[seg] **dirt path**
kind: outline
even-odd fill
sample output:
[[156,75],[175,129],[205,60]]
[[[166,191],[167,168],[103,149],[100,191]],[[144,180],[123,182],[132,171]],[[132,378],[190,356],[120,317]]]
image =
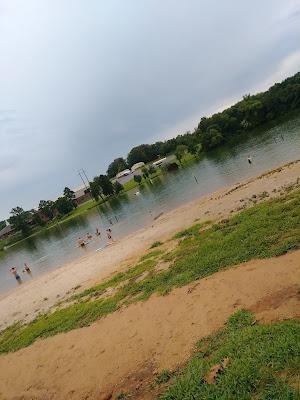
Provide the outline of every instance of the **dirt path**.
[[92,400],[109,399],[112,393],[116,393],[122,389],[136,391],[133,398],[148,399],[150,394],[145,389],[145,383],[152,379],[154,371],[166,368],[172,369],[187,359],[191,353],[195,342],[201,337],[211,333],[222,326],[226,320],[236,309],[245,308],[253,310],[259,319],[268,320],[300,316],[300,297],[298,290],[300,279],[300,250],[277,258],[263,260],[254,260],[237,267],[218,273],[189,286],[174,290],[170,295],[163,297],[154,296],[146,302],[132,305],[106,317],[90,326],[36,342],[28,348],[0,357],[0,399],[71,400],[88,399]]
[[262,197],[262,192],[267,192],[267,196],[271,197],[280,195],[280,188],[297,182],[300,175],[300,160],[264,174],[259,177],[219,191],[189,203],[163,215],[152,223],[152,225],[140,230],[101,252],[90,254],[74,262],[67,264],[20,287],[1,297],[0,298],[0,329],[17,320],[32,319],[40,312],[46,311],[59,300],[68,296],[74,287],[79,285],[86,287],[117,270],[123,269],[137,260],[153,242],[159,240],[163,241],[169,238],[176,232],[192,225],[196,220],[200,221],[215,220],[227,217],[232,213],[244,207],[251,205]]

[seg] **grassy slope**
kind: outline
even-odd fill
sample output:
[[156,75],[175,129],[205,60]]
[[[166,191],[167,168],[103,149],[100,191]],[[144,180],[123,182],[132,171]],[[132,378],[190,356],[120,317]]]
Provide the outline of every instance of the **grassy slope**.
[[[212,274],[224,268],[232,266],[254,258],[263,258],[281,255],[300,246],[300,190],[284,196],[262,203],[242,212],[228,220],[209,227],[198,224],[176,235],[181,238],[181,242],[171,253],[163,254],[155,250],[151,255],[126,272],[117,274],[112,278],[73,297],[76,303],[38,318],[34,321],[27,325],[16,325],[7,329],[0,334],[0,352],[14,351],[30,344],[38,337],[45,337],[86,325],[103,316],[114,311],[122,305],[149,298],[152,293],[166,294],[175,287],[179,287]],[[156,272],[155,267],[159,259],[171,261],[171,267],[167,270]],[[108,288],[115,288],[110,297],[99,298]],[[136,279],[147,272],[143,279]]]
[[[253,316],[245,311],[239,311],[229,319],[224,329],[209,337],[202,339],[197,346],[197,352],[184,370],[180,372],[174,382],[160,398],[162,400],[193,400],[237,399],[241,400],[252,399],[262,399],[295,400],[300,398],[300,321],[285,321],[267,325],[256,325]],[[227,356],[229,360],[229,364],[221,373],[217,374],[215,383],[209,385],[205,380],[212,367],[223,362]]]

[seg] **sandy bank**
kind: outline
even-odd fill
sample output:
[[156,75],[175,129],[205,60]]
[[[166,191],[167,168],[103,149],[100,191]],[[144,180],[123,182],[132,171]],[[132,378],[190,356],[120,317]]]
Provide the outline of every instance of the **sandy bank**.
[[154,378],[155,371],[174,368],[188,359],[197,339],[211,333],[222,326],[227,319],[235,310],[243,308],[252,310],[259,319],[270,321],[282,318],[300,317],[300,296],[298,292],[298,286],[300,279],[300,250],[281,257],[263,260],[253,260],[240,266],[215,274],[198,282],[173,291],[167,296],[153,296],[146,302],[137,303],[112,314],[87,327],[38,341],[26,349],[0,357],[0,392],[5,400],[19,399],[52,400],[99,400],[115,398],[109,396],[122,390],[133,392],[133,399],[149,399],[156,398],[149,390],[149,384]]
[[101,252],[95,252],[35,279],[23,286],[19,287],[0,298],[0,316],[1,328],[15,321],[32,318],[40,311],[44,311],[69,294],[77,285],[86,286],[107,276],[113,272],[121,269],[135,262],[145,250],[155,241],[159,240],[163,241],[169,238],[176,232],[191,225],[197,220],[201,221],[221,219],[249,204],[254,204],[249,200],[254,195],[258,195],[264,191],[268,192],[269,197],[279,195],[279,188],[296,182],[300,174],[300,160],[284,166],[242,183],[238,183],[234,186],[225,188],[173,210],[157,219],[150,225],[128,236],[112,246],[106,248]]

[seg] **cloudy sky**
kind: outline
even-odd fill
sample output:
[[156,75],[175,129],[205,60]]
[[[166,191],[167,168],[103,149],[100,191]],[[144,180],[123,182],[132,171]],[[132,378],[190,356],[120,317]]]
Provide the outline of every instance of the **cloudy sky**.
[[37,205],[40,199],[55,198],[65,186],[76,187],[81,183],[76,171],[83,166],[90,177],[105,172],[109,162],[117,156],[125,156],[130,148],[134,145],[176,135],[194,127],[200,118],[232,103],[246,93],[254,93],[300,70],[300,0],[290,0],[101,0],[0,0],[0,217],[7,217],[11,208],[17,205],[29,208]]

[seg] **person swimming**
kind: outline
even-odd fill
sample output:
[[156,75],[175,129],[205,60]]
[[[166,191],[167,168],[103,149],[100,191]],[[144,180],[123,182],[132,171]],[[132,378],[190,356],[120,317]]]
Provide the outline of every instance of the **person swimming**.
[[86,235],[87,240],[91,240],[93,236],[91,236],[93,235],[88,232]]
[[77,244],[78,242],[78,247],[80,247],[84,248],[86,244],[85,245],[84,239],[83,239],[79,237],[78,240]]
[[14,276],[18,283],[19,284],[23,283],[22,282],[20,275],[18,273],[16,268],[14,267],[13,266],[10,270],[10,271]]

